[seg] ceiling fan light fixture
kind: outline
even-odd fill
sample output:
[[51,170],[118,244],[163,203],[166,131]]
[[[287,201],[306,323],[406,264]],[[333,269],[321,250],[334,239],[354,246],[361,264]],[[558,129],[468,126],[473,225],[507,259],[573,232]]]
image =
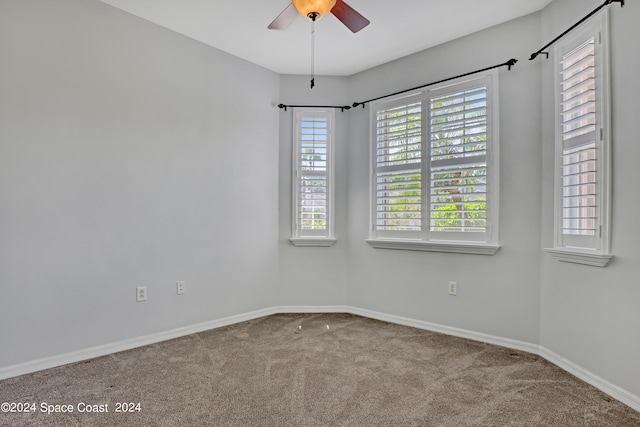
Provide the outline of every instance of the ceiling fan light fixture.
[[306,17],[314,19],[318,19],[329,13],[336,3],[337,0],[292,0],[292,2],[299,13]]

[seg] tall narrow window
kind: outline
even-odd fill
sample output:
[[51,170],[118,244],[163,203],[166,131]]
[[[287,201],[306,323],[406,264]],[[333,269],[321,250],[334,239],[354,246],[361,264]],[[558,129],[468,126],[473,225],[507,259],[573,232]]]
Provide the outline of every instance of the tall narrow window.
[[608,14],[605,10],[577,30],[572,35],[556,47],[556,124],[556,186],[554,248],[549,251],[560,260],[602,266],[611,258],[609,244],[609,124],[607,34]]
[[372,109],[372,201],[373,205],[372,234],[368,243],[377,248],[492,254],[497,251],[498,164],[497,115],[493,113],[497,107],[496,72],[491,72],[477,77],[434,88],[424,92],[374,105]]
[[297,246],[331,246],[335,241],[333,234],[333,127],[335,113],[333,109],[297,108],[294,111],[293,190],[293,235],[290,241]]

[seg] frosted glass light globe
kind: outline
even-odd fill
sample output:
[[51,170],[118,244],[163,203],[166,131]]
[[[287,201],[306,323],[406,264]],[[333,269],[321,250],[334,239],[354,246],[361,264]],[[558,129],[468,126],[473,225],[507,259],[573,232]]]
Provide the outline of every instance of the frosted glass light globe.
[[334,6],[337,0],[291,0],[299,13],[306,17],[310,17],[310,15],[317,14],[318,19],[329,13]]

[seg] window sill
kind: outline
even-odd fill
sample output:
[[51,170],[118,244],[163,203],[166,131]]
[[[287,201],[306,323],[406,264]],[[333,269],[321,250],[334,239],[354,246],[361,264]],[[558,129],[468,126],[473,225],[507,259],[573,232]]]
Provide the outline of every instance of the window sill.
[[488,255],[494,255],[500,249],[500,245],[486,243],[464,242],[432,242],[391,239],[367,239],[366,242],[374,248],[379,249],[409,250],[418,251],[453,253],[465,254]]
[[332,246],[338,240],[334,238],[318,237],[303,237],[301,238],[289,238],[292,244],[297,247],[328,247]]
[[601,267],[605,267],[613,257],[613,255],[608,255],[582,252],[565,249],[559,249],[545,248],[546,251],[550,253],[553,258],[559,261]]

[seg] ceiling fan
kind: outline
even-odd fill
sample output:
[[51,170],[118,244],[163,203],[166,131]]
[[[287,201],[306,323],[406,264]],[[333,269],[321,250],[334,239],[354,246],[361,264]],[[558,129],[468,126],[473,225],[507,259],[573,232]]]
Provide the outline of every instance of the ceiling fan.
[[311,20],[311,90],[315,85],[314,60],[314,45],[315,21],[321,18],[330,12],[354,33],[356,33],[368,25],[370,21],[348,5],[343,0],[292,0],[292,2],[268,27],[268,29],[285,29],[292,23],[299,13]]
[[314,21],[321,18],[329,12],[330,12],[354,33],[356,33],[368,25],[371,22],[347,4],[341,0],[292,0],[292,3],[267,27],[270,29],[284,29],[288,27],[296,17],[298,13]]

